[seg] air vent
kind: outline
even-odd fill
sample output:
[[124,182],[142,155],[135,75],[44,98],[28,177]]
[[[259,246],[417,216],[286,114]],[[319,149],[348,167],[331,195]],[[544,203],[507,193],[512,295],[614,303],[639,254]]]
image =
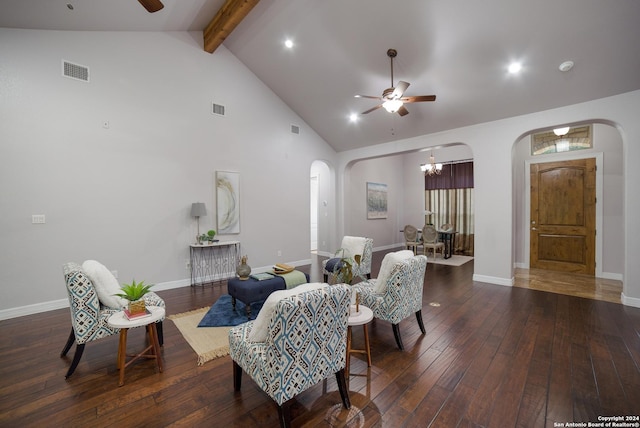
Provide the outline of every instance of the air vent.
[[63,60],[62,64],[63,66],[63,76],[82,81],[89,82],[89,68],[84,66],[68,62]]
[[300,133],[300,127],[292,124],[291,127],[291,133],[299,135]]
[[213,103],[212,104],[212,114],[221,116],[225,116],[225,107],[226,106]]

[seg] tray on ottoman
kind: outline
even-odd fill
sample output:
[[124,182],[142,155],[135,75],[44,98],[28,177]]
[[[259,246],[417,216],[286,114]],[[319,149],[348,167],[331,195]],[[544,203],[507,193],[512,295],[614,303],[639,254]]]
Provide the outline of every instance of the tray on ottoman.
[[[227,284],[228,293],[232,298],[232,304],[235,309],[236,299],[239,300],[245,304],[247,315],[250,315],[250,307],[251,303],[262,301],[266,300],[271,293],[277,290],[282,290],[286,289],[286,284],[284,278],[276,275],[272,278],[263,280],[257,280],[251,277],[246,280],[241,280],[237,278],[228,279]],[[306,281],[309,282],[309,275],[305,273]]]

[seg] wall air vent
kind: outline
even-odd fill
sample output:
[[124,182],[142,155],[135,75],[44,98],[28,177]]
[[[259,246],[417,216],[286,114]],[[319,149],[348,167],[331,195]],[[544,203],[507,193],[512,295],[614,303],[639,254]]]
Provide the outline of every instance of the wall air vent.
[[292,124],[291,127],[291,133],[294,134],[299,135],[300,133],[300,127]]
[[89,82],[89,68],[81,65],[76,64],[63,60],[62,62],[63,72],[63,76],[82,81]]
[[225,106],[214,103],[212,103],[212,114],[220,116],[225,116]]

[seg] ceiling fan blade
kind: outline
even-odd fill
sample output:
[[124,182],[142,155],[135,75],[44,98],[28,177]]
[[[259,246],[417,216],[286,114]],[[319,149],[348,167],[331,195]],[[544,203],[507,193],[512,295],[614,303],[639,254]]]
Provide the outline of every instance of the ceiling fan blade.
[[138,0],[141,5],[150,13],[156,12],[160,10],[164,7],[163,3],[159,0]]
[[367,114],[380,108],[381,106],[382,108],[382,104],[381,104],[379,105],[378,105],[366,111],[360,114]]
[[394,90],[391,96],[393,98],[400,98],[409,86],[411,84],[407,83],[409,82],[399,81]]
[[353,97],[360,98],[366,98],[371,99],[382,100],[382,98],[378,96],[359,95],[358,95],[356,95]]
[[405,108],[407,107],[401,106],[397,111],[397,113],[401,116],[407,115],[410,112]]
[[402,97],[401,100],[402,101],[406,103],[420,102],[431,101],[435,101],[436,99],[436,95],[424,95],[422,96],[414,96]]

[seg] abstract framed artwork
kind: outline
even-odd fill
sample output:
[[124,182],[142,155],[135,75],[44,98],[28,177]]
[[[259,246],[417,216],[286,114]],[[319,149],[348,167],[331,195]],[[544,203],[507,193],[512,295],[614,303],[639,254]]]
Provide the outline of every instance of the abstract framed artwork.
[[367,182],[367,219],[387,219],[387,185],[378,183]]
[[240,233],[240,198],[239,173],[235,172],[216,171],[216,195],[217,217],[217,234],[236,234]]

